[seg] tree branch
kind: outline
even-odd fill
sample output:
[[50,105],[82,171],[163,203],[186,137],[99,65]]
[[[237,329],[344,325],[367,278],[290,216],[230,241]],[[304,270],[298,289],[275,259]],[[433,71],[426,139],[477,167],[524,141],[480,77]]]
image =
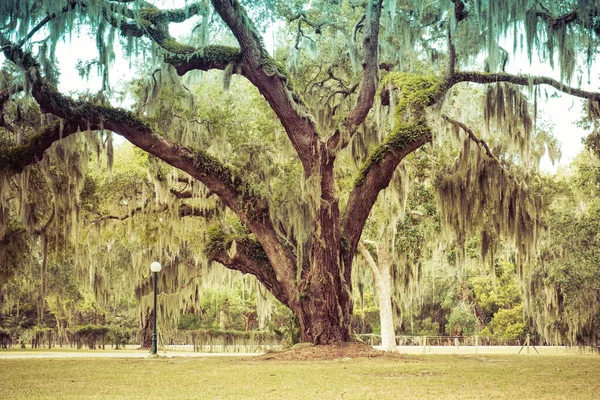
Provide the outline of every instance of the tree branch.
[[[349,255],[353,255],[356,250],[364,225],[380,192],[388,186],[398,165],[407,155],[431,141],[431,134],[429,130],[423,131],[421,127],[416,124],[409,124],[403,134],[391,135],[386,141],[373,151],[363,165],[350,195],[342,220],[343,234],[348,242]],[[412,134],[415,132],[423,132],[416,135]]]
[[458,127],[468,134],[470,139],[474,142],[481,148],[483,148],[485,152],[490,158],[494,159],[499,162],[497,158],[491,151],[487,143],[483,139],[479,139],[474,133],[471,129],[461,122],[451,118],[444,114],[443,113],[442,118],[448,122]]
[[22,85],[13,85],[1,90],[0,91],[0,110],[2,110],[6,101],[8,101],[13,94],[18,93],[24,90],[24,89]]
[[78,0],[70,0],[68,5],[64,6],[59,14],[55,13],[48,15],[43,19],[19,42],[18,46],[21,47],[37,32],[46,24],[50,21],[55,18],[59,15],[67,12],[74,9],[79,2]]
[[45,151],[55,142],[70,135],[79,131],[84,131],[88,129],[95,130],[100,129],[100,125],[95,124],[59,120],[42,128],[35,134],[29,138],[25,144],[8,147],[0,147],[0,171],[4,171],[12,175],[23,171],[23,168],[42,159]]
[[501,82],[506,82],[522,86],[537,85],[548,85],[562,92],[573,96],[597,101],[600,100],[600,92],[592,92],[579,89],[568,86],[552,78],[541,76],[515,75],[504,73],[484,73],[469,71],[471,72],[457,72],[452,75],[449,80],[449,86],[462,82],[468,82],[486,84]]
[[235,36],[240,46],[242,58],[241,72],[253,85],[257,87],[281,121],[289,138],[299,157],[306,172],[313,170],[318,146],[320,141],[314,119],[305,103],[292,86],[291,81],[284,67],[278,62],[269,56],[256,29],[238,0],[212,0],[214,7]]
[[487,156],[493,160],[507,175],[516,181],[516,178],[508,171],[497,157],[493,153],[490,149],[488,143],[482,139],[479,139],[470,128],[461,122],[451,118],[444,114],[441,116],[444,120],[457,127],[463,130],[468,136],[470,140],[477,144],[479,148],[484,150]]
[[[10,98],[14,94],[20,92],[24,89],[22,85],[12,85],[0,91],[0,127],[3,127],[11,132],[15,133],[15,128],[6,122],[4,111],[4,105]],[[17,119],[19,115],[19,109],[17,109]]]
[[448,57],[448,61],[447,76],[451,76],[455,73],[456,67],[456,51],[453,40],[451,32],[451,28],[450,23],[448,23],[447,32],[447,37],[448,53],[449,51]]
[[[373,257],[364,244],[359,241],[358,250],[366,262],[369,267],[371,271],[373,276],[374,282],[381,282],[381,274],[377,265]],[[375,243],[375,247],[377,247]]]
[[465,9],[465,5],[463,1],[461,0],[451,0],[454,4],[454,15],[457,23],[461,21],[466,18],[468,14]]
[[[537,10],[533,11],[537,17],[545,21],[548,28],[553,29],[573,23],[578,24],[593,30],[600,35],[600,21],[597,20],[600,15],[600,4],[596,3],[589,3],[588,14],[588,18],[582,18],[579,14],[579,10],[574,10],[564,13],[563,15],[557,16],[552,15],[548,9]],[[588,19],[589,23],[584,20]]]
[[[217,211],[216,209],[202,209],[194,207],[184,203],[179,205],[178,210],[178,214],[179,218],[188,217],[200,217],[208,219],[216,215]],[[144,205],[131,210],[126,214],[120,216],[116,215],[105,215],[91,221],[92,224],[111,219],[121,221],[134,217],[136,214],[146,209],[151,202],[146,201]],[[161,207],[153,210],[153,213],[162,213],[169,210],[168,204],[165,204]]]
[[366,29],[365,36],[363,40],[363,64],[362,83],[357,100],[353,108],[343,121],[340,128],[328,139],[327,144],[329,151],[334,153],[344,148],[348,145],[358,126],[362,123],[373,106],[375,95],[379,81],[379,59],[378,55],[379,35],[379,30],[382,8],[382,0],[370,0],[367,7],[366,16]]
[[213,251],[210,255],[211,259],[221,264],[227,268],[238,271],[244,274],[252,274],[280,301],[284,304],[290,305],[289,292],[286,292],[283,286],[277,278],[276,273],[266,257],[262,248],[258,249],[255,243],[245,237],[237,240],[227,240],[223,241],[219,249]]
[[[199,2],[190,4],[183,8],[162,10],[145,1],[139,11],[135,11],[122,4],[115,4],[107,3],[103,9],[103,16],[111,25],[120,30],[124,36],[129,36],[140,37],[146,35],[161,47],[171,53],[180,54],[190,54],[197,50],[193,47],[179,43],[169,34],[169,24],[183,22],[193,16],[198,15],[207,16],[209,11],[206,5]],[[123,17],[128,18],[131,22],[126,22]],[[115,17],[115,14],[120,14],[122,17]]]
[[165,55],[165,62],[172,65],[180,76],[192,70],[202,70],[207,71],[211,69],[217,69],[224,70],[229,64],[239,65],[242,60],[242,55],[239,49],[231,47],[216,45],[209,45],[198,51],[190,54],[171,54]]

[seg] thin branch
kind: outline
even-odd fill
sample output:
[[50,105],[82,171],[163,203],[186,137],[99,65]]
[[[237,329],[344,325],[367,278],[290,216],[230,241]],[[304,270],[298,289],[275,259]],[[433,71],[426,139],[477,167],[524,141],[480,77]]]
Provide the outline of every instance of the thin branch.
[[[105,215],[91,221],[92,224],[96,224],[103,221],[108,220],[115,220],[122,221],[132,217],[138,213],[144,210],[151,203],[147,199],[144,205],[137,207],[126,214],[120,216],[114,215]],[[169,206],[165,205],[162,209],[155,210],[155,212],[163,212],[167,210]]]
[[187,190],[186,192],[185,188],[180,191],[178,191],[174,189],[170,188],[170,193],[174,195],[176,198],[181,200],[184,199],[189,199],[193,197],[194,195],[192,191],[191,190]]
[[454,45],[452,36],[450,23],[448,23],[447,32],[447,44],[449,53],[448,58],[448,63],[447,76],[451,76],[455,73],[456,67],[456,50]]
[[320,65],[318,65],[318,70],[314,77],[309,80],[306,84],[305,86],[304,93],[305,93],[310,89],[308,89],[310,85],[314,83],[320,74],[322,70],[322,66]]
[[[330,95],[324,103],[329,104],[330,102],[336,95],[341,94],[345,98],[351,95],[355,92],[358,87],[358,83],[357,83],[350,88],[346,90],[339,90],[335,91],[332,93]],[[336,107],[333,108],[337,108],[337,105]]]
[[66,13],[71,10],[73,10],[78,3],[78,0],[70,0],[69,4],[63,7],[60,13],[54,13],[47,16],[34,27],[18,44],[19,47],[21,47],[37,32],[45,25],[50,21],[55,18],[62,14]]
[[440,117],[446,121],[458,127],[464,131],[469,137],[473,142],[477,144],[479,148],[483,148],[486,154],[491,158],[495,160],[500,163],[497,157],[493,154],[488,145],[486,141],[477,137],[472,130],[463,123],[452,118],[444,114]]
[[292,22],[298,19],[299,24],[303,22],[310,26],[314,28],[316,34],[321,34],[321,30],[323,26],[327,25],[335,27],[339,29],[338,26],[330,22],[326,21],[314,22],[309,19],[304,11],[303,11],[288,19],[288,22]]
[[37,229],[33,230],[32,234],[39,235],[45,234],[47,229],[54,219],[55,217],[55,207],[53,204],[51,214],[46,223],[41,227]]
[[505,173],[511,178],[516,181],[518,180],[508,171],[497,157],[493,153],[490,149],[486,141],[478,138],[470,128],[463,123],[443,114],[442,117],[444,120],[457,127],[463,130],[468,135],[469,139],[476,143],[479,148],[484,150],[487,156],[495,162],[501,169]]
[[[208,219],[216,215],[217,211],[216,209],[202,209],[190,206],[184,203],[179,205],[178,210],[178,214],[179,218],[190,217],[200,217]],[[116,215],[106,215],[91,221],[92,225],[107,220],[114,220],[123,221],[127,219],[132,218],[137,214],[146,209],[149,205],[149,201],[146,201],[144,205],[133,209],[128,213],[120,216]],[[167,212],[169,208],[168,204],[163,204],[162,207],[155,209],[152,212],[156,214]]]

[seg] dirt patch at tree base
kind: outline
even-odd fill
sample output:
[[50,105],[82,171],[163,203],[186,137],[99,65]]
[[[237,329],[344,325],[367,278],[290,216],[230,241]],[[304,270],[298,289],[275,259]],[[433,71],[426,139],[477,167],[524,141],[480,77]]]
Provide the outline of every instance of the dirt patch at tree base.
[[363,343],[353,342],[328,345],[315,345],[308,343],[301,343],[296,345],[289,349],[269,352],[256,358],[263,360],[288,360],[292,361],[311,360],[331,360],[343,358],[369,358],[382,357],[401,358],[401,354],[381,351],[376,349],[369,345]]

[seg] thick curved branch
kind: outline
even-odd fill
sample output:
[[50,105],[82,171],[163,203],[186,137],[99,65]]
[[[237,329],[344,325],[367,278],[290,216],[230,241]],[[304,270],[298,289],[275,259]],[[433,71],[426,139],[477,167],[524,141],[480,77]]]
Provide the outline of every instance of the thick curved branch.
[[600,99],[600,92],[592,92],[568,86],[552,78],[541,76],[515,75],[504,73],[484,73],[471,71],[469,72],[457,72],[453,74],[449,81],[449,86],[462,82],[468,82],[486,84],[501,82],[506,82],[522,86],[537,85],[547,85],[572,96],[599,101]]
[[257,248],[250,240],[237,240],[227,241],[222,248],[218,252],[211,254],[211,259],[221,264],[227,268],[238,271],[244,274],[252,274],[280,301],[284,304],[290,304],[290,299],[283,286],[278,280],[274,270],[264,255],[257,254]]
[[409,125],[404,133],[391,138],[374,150],[361,169],[359,176],[351,193],[342,219],[343,234],[348,243],[348,256],[352,256],[355,252],[365,223],[380,192],[388,186],[399,163],[409,154],[431,141],[431,132],[427,129],[423,130],[421,126]]
[[238,0],[212,0],[212,4],[217,12],[230,29],[233,34],[236,38],[239,44],[244,57],[252,67],[256,67],[260,66],[265,56],[268,56],[267,52],[263,45],[262,39],[246,12]]
[[379,34],[379,30],[382,8],[382,0],[370,0],[367,7],[365,36],[363,40],[363,62],[362,83],[357,100],[353,108],[343,121],[341,126],[328,140],[327,145],[330,152],[335,152],[346,147],[349,143],[357,128],[365,119],[367,115],[373,106],[375,95],[379,81],[379,63],[378,58]]
[[237,65],[241,63],[242,59],[242,55],[239,49],[231,47],[216,45],[209,45],[198,51],[191,54],[169,54],[165,56],[165,62],[172,65],[180,76],[192,70],[202,70],[207,71],[213,69],[217,69],[224,70],[231,64]]
[[237,0],[212,0],[213,6],[231,30],[240,45],[240,49],[222,46],[207,46],[199,50],[175,43],[164,30],[160,32],[149,31],[149,36],[170,53],[165,56],[165,61],[175,67],[179,75],[184,75],[187,71],[196,70],[224,69],[231,65],[257,87],[281,121],[292,144],[296,150],[305,170],[310,171],[314,168],[319,140],[315,123],[309,109],[293,87],[284,67],[269,56],[256,29],[243,8]]
[[301,161],[305,171],[312,171],[315,165],[318,145],[320,141],[314,119],[305,103],[292,86],[291,81],[284,67],[278,62],[269,56],[255,27],[238,0],[212,0],[214,7],[235,36],[240,46],[242,59],[241,72],[253,85],[257,87],[281,121],[289,138]]
[[176,42],[169,32],[169,23],[181,23],[193,16],[207,16],[209,11],[205,3],[198,2],[190,4],[183,8],[177,9],[167,9],[163,10],[145,1],[139,11],[135,11],[122,4],[117,4],[107,3],[103,9],[103,16],[112,26],[120,30],[124,36],[140,37],[146,35],[161,47],[171,53],[180,54],[190,54],[197,50],[193,47]]
[[95,130],[100,129],[100,125],[86,122],[76,122],[59,120],[44,127],[31,137],[25,144],[8,147],[0,147],[0,170],[12,175],[23,171],[23,168],[42,159],[45,151],[55,142],[70,135],[79,131],[84,131],[88,129]]

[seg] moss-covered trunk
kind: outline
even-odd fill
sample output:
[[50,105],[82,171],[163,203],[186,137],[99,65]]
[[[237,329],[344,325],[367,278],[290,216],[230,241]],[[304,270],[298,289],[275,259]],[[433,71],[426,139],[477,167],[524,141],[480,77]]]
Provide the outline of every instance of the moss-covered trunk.
[[334,184],[333,173],[333,160],[327,158],[326,150],[322,148],[321,159],[321,164],[317,175],[310,177],[315,182],[321,182],[315,188],[315,192],[311,193],[313,213],[311,258],[309,268],[303,272],[299,288],[300,299],[298,306],[293,310],[298,318],[302,341],[311,342],[315,344],[326,344],[343,342],[351,340],[350,327],[350,318],[352,311],[350,275],[347,271],[342,260],[342,240],[338,199]]

